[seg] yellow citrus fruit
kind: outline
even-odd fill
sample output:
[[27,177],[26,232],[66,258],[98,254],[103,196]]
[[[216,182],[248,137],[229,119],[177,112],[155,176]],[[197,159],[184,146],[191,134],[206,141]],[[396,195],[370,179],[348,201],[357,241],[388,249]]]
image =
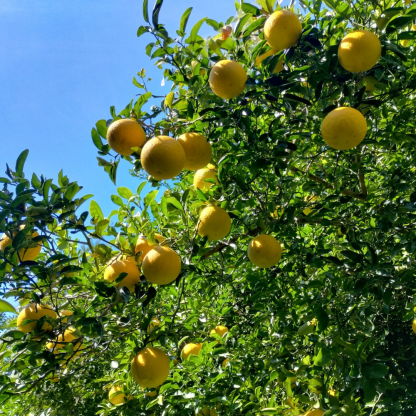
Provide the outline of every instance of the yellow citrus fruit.
[[156,318],[152,318],[152,319],[147,328],[147,333],[151,333],[157,326],[160,326],[160,321]]
[[[63,310],[59,312],[59,316],[61,317],[62,323],[67,323],[68,318],[66,317],[73,315],[73,312],[69,310]],[[63,318],[64,317],[66,318]]]
[[171,179],[177,176],[181,172],[185,165],[186,159],[186,155],[183,147],[178,141],[171,137],[161,135],[153,138],[144,145],[141,155],[141,162],[144,169],[147,173],[157,180],[167,179]]
[[112,395],[123,390],[124,389],[120,386],[115,385],[117,386],[112,386],[109,392],[109,402],[116,406],[117,405],[123,404],[127,401],[132,399],[133,397],[130,395],[125,395],[124,393],[118,394],[114,396]]
[[141,350],[133,359],[131,363],[131,371],[133,379],[142,387],[157,387],[164,383],[168,376],[169,375],[170,363],[168,356],[160,349],[152,347],[148,347]]
[[205,168],[196,171],[193,182],[194,186],[195,189],[199,188],[203,191],[206,191],[210,189],[213,185],[213,183],[207,182],[205,182],[205,179],[215,179],[216,184],[218,184],[218,180],[216,179],[216,175],[217,173],[215,169]]
[[140,280],[140,271],[134,257],[129,257],[125,258],[120,258],[111,260],[107,265],[104,274],[104,279],[110,282],[112,282],[118,278],[121,273],[127,273],[127,275],[120,283],[116,284],[119,289],[124,286],[128,287],[129,291],[133,293],[135,290],[135,286]]
[[319,409],[314,409],[310,411],[305,414],[305,416],[322,416],[325,412]]
[[157,390],[153,390],[155,391],[147,392],[146,391],[145,396],[148,397],[155,397],[157,394]]
[[335,397],[336,395],[336,391],[332,389],[329,389],[328,392],[329,395]]
[[175,251],[168,247],[162,246],[157,246],[148,252],[143,262],[143,273],[147,280],[154,284],[163,285],[169,284],[177,278],[181,270],[181,260],[179,256]]
[[362,114],[356,109],[349,107],[339,107],[330,112],[324,119],[321,126],[321,131],[323,138],[328,145],[333,148],[339,150],[347,150],[357,146],[361,143],[365,136],[367,131],[367,125],[366,120]]
[[203,344],[204,343],[193,344],[195,343],[188,343],[190,344],[186,344],[182,350],[182,359],[185,360],[191,355],[195,355],[198,356]]
[[225,368],[230,361],[229,357],[228,359],[227,357],[222,363],[222,367]]
[[416,25],[414,22],[412,25],[412,30],[415,31],[416,29]]
[[378,61],[381,55],[381,44],[379,38],[374,33],[364,30],[358,30],[360,31],[355,31],[345,36],[341,42],[338,49],[338,55],[339,61],[343,68],[350,72],[356,73],[366,71],[372,68]]
[[[69,343],[80,337],[76,333],[75,328],[68,328],[64,333],[59,335],[54,341],[46,344],[46,348],[50,350],[55,354],[59,354],[60,352],[59,350],[64,348]],[[68,354],[67,357],[71,357],[73,355],[79,355],[82,349],[84,349],[87,347],[81,345],[81,340],[74,345],[73,350],[73,354]]]
[[[275,49],[270,49],[269,51],[261,55],[256,57],[255,62],[257,67],[261,68],[261,63],[262,61],[270,56],[274,55],[279,51]],[[277,73],[281,72],[284,68],[283,69],[283,64],[284,56],[282,56],[279,60],[274,70],[273,69],[273,73]]]
[[188,132],[182,135],[178,138],[179,143],[181,144],[185,152],[186,158],[184,169],[195,171],[204,167],[211,160],[212,154],[212,149],[210,144],[207,140],[207,138],[197,133]]
[[400,43],[403,47],[407,47],[409,42],[409,40],[407,39],[402,39],[401,41],[400,39]]
[[263,234],[258,236],[251,240],[248,247],[248,256],[251,262],[255,265],[261,268],[269,268],[275,265],[281,258],[282,252],[280,243],[273,237],[269,235]]
[[134,151],[131,149],[134,147],[141,147],[145,143],[146,137],[143,129],[135,120],[128,118],[124,118],[112,122],[107,131],[107,140],[109,145],[113,150],[122,155],[125,156],[131,155]]
[[415,334],[416,332],[416,320],[413,320],[412,325],[412,329]]
[[[150,245],[145,237],[139,237],[136,243],[135,250],[136,255],[137,253],[142,252],[142,253],[139,258],[139,261],[142,262],[149,251],[155,247],[155,246]],[[156,240],[160,243],[161,243],[166,239],[162,235],[155,233],[154,236]]]
[[302,25],[297,15],[289,10],[279,10],[270,15],[270,16],[266,21],[264,28],[264,35],[269,45],[276,50],[282,50],[290,48],[292,46],[296,45],[300,37],[302,30]]
[[198,230],[198,234],[202,237],[208,236],[208,241],[214,241],[219,240],[227,236],[230,231],[231,227],[231,219],[227,212],[223,208],[216,206],[207,206],[201,211],[199,219]]
[[[311,205],[317,200],[317,197],[312,195],[311,195],[304,198],[304,201]],[[304,215],[308,216],[310,213],[314,211],[315,210],[307,206],[307,208],[303,210]]]
[[247,78],[246,73],[242,65],[237,62],[229,60],[221,60],[215,64],[210,73],[209,78],[210,87],[216,95],[224,99],[231,99],[237,97],[244,91]]
[[201,411],[201,413],[198,413],[197,416],[216,416],[219,414],[214,410],[210,409],[206,407],[204,407]]
[[[21,262],[26,261],[31,261],[35,259],[41,251],[42,243],[38,242],[35,247],[31,247],[23,248],[18,251],[18,257]],[[4,251],[6,247],[12,244],[13,239],[3,233],[0,243],[0,251]],[[28,236],[25,238],[29,241],[39,235],[37,231],[33,231],[30,237]],[[23,225],[21,225],[19,230],[22,230],[26,227]],[[14,236],[18,233],[14,231],[13,236]]]
[[217,325],[215,328],[210,331],[210,335],[217,334],[221,336],[221,337],[225,336],[223,335],[228,332],[228,328],[222,325]]
[[[55,312],[50,306],[42,304],[38,304],[32,303],[21,310],[17,318],[17,326],[19,331],[26,333],[33,331],[36,327],[38,320],[45,316],[48,316],[54,319],[58,318]],[[44,322],[42,326],[42,331],[48,331],[52,329],[52,326],[48,322]],[[26,320],[37,320],[26,324],[21,324]]]

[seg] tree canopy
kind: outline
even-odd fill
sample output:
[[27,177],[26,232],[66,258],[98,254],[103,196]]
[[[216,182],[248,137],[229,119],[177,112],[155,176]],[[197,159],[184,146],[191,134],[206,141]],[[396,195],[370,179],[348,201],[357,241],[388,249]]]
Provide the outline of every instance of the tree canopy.
[[[28,180],[23,172],[28,150],[22,152],[13,168],[7,166],[0,197],[0,230],[5,234],[0,244],[0,311],[19,313],[6,299],[15,298],[27,315],[0,317],[0,412],[9,415],[299,415],[314,411],[313,415],[413,415],[416,407],[416,330],[415,261],[416,239],[415,123],[414,108],[416,102],[415,29],[416,4],[390,1],[300,1],[287,7],[300,18],[302,29],[294,44],[283,50],[271,50],[263,27],[280,5],[272,0],[261,0],[256,3],[236,2],[236,15],[221,23],[206,17],[190,28],[186,27],[193,7],[185,10],[176,33],[169,33],[158,17],[164,0],[157,0],[151,11],[143,0],[143,23],[136,35],[150,37],[145,53],[163,73],[168,93],[162,97],[151,94],[144,68],[132,80],[139,94],[121,112],[110,107],[111,118],[99,120],[90,134],[98,152],[98,162],[108,174],[109,199],[118,207],[106,217],[92,195],[80,196],[82,187],[59,172],[57,181],[35,174]],[[184,169],[172,179],[158,181],[143,169],[141,156],[154,136],[177,138],[186,133],[198,133],[208,139],[213,153],[200,187],[194,186],[195,171]],[[368,125],[364,141],[343,151],[329,146],[320,129],[325,116],[342,107],[355,109]],[[370,69],[350,73],[339,61],[340,42],[347,34],[364,30],[376,34],[381,43],[380,56]],[[106,130],[119,119],[132,119],[143,128],[148,142],[122,157],[109,147]],[[246,73],[244,91],[227,100],[213,92],[213,68],[226,60],[238,62]],[[147,348],[156,348],[169,358],[169,374],[162,385],[147,387],[134,359]],[[271,266],[257,267],[248,248],[259,235],[270,235],[281,244],[281,258]],[[213,206],[222,208],[231,218],[231,228],[224,237],[212,238],[201,230],[201,211]],[[181,267],[168,284],[151,283],[154,263],[168,248],[171,256],[160,274],[165,279],[173,269],[178,253]],[[117,169],[125,169],[129,162],[131,175],[137,178],[137,189],[115,187]],[[198,32],[207,23],[217,35],[203,39]],[[140,258],[147,243],[150,251]]]

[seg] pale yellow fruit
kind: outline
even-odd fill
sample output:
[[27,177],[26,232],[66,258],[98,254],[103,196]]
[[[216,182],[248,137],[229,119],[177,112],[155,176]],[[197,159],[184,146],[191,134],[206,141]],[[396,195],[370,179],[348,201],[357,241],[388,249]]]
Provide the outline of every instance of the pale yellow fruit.
[[224,99],[231,99],[237,97],[244,91],[247,78],[246,73],[242,65],[237,62],[229,60],[221,60],[215,64],[210,73],[209,78],[210,87],[216,95]]
[[412,325],[412,329],[415,334],[416,332],[416,320],[413,320]]
[[123,394],[125,393],[119,394],[118,394],[112,397],[112,395],[123,390],[124,389],[120,386],[112,386],[109,392],[109,402],[116,406],[122,404],[123,404],[127,401],[132,399],[133,397],[134,396],[128,395]]
[[152,318],[152,319],[147,328],[147,333],[151,333],[157,326],[160,326],[160,321],[156,318]]
[[319,409],[314,409],[310,411],[305,414],[305,416],[322,416],[325,412]]
[[225,368],[230,361],[229,357],[228,359],[227,357],[222,363],[222,367]]
[[210,331],[210,335],[217,334],[221,336],[221,337],[225,336],[223,335],[228,332],[228,328],[222,325],[217,325],[215,328]]
[[179,143],[181,144],[185,152],[186,156],[186,160],[184,168],[188,170],[195,171],[204,167],[211,160],[212,154],[212,148],[206,137],[196,133],[189,132],[182,135],[178,138]]
[[408,45],[409,40],[405,39],[401,40],[400,41],[401,46],[405,47],[409,46]]
[[365,136],[367,131],[367,125],[366,120],[362,114],[356,109],[349,107],[339,107],[329,113],[322,122],[321,131],[323,138],[328,145],[333,148],[339,150],[347,150],[357,146],[361,143]]
[[378,89],[377,88],[375,85],[378,82],[377,79],[371,76],[366,76],[368,77],[364,77],[363,81],[365,85],[366,88],[365,89],[366,92],[372,92]]
[[[55,354],[59,354],[60,352],[59,350],[64,348],[69,343],[75,340],[80,337],[76,332],[75,328],[70,328],[65,330],[64,334],[60,334],[54,341],[46,344],[46,348],[50,350]],[[66,356],[69,359],[72,355],[76,356],[80,354],[82,349],[85,349],[86,347],[81,345],[81,341],[80,341],[73,345],[73,353]]]
[[413,23],[412,26],[412,30],[415,31],[416,31],[416,24]]
[[190,344],[186,344],[182,350],[182,359],[185,360],[191,355],[195,355],[198,356],[203,344],[204,343],[193,344],[195,343],[188,343]]
[[[152,245],[148,243],[147,239],[143,237],[139,237],[136,243],[135,250],[136,255],[137,253],[142,252],[142,253],[139,258],[139,261],[142,262],[149,251],[155,247],[155,246]],[[154,236],[156,240],[160,243],[161,243],[166,239],[162,235],[155,233]]]
[[120,283],[116,284],[119,289],[124,286],[128,287],[129,290],[132,294],[135,290],[135,286],[140,280],[140,271],[134,257],[129,257],[127,258],[113,259],[108,263],[104,273],[104,279],[110,282],[112,282],[118,278],[121,273],[127,273],[127,275]]
[[248,256],[250,261],[255,265],[261,268],[269,268],[275,266],[281,258],[282,252],[280,243],[273,237],[269,235],[263,234],[252,239],[248,246]]
[[[270,56],[274,55],[279,51],[275,49],[270,49],[269,51],[261,55],[256,57],[255,62],[257,67],[261,68],[261,63],[262,61]],[[284,56],[282,56],[279,60],[274,70],[273,69],[273,73],[278,73],[282,71],[284,69],[283,64]]]
[[202,210],[199,218],[198,229],[198,234],[202,237],[208,236],[208,241],[214,241],[219,240],[227,236],[230,231],[231,227],[231,219],[227,212],[223,208],[216,206],[207,206]]
[[[59,312],[59,317],[60,315],[62,322],[63,323],[67,323],[68,318],[67,317],[73,315],[73,312],[69,310],[63,310]],[[63,318],[61,317],[65,317],[66,318]]]
[[[18,250],[18,257],[21,262],[26,261],[33,261],[39,254],[41,250],[42,244],[43,243],[39,242],[33,247],[29,247]],[[0,243],[0,251],[4,251],[6,247],[12,244],[13,239],[3,233]],[[33,231],[30,237],[26,236],[27,241],[39,236],[37,231]],[[26,227],[24,225],[20,225],[20,231]],[[14,232],[13,235],[15,236],[18,232]]]
[[[17,318],[17,326],[19,331],[26,333],[33,331],[36,327],[38,320],[45,316],[48,316],[54,319],[58,318],[55,312],[49,305],[38,304],[32,303],[21,310]],[[53,328],[48,322],[44,322],[41,329],[43,331],[49,331]],[[26,324],[21,324],[26,320],[37,320]]]
[[181,270],[181,260],[178,254],[173,250],[168,247],[162,246],[157,246],[148,252],[143,262],[143,273],[147,280],[154,284],[163,285],[169,284],[177,278]]
[[336,395],[336,391],[332,389],[329,389],[328,392],[329,395],[335,397]]
[[155,391],[147,392],[146,391],[145,396],[148,397],[155,397],[157,394],[157,390],[153,390]]
[[298,43],[302,30],[302,25],[297,15],[289,10],[279,10],[270,15],[270,16],[266,21],[264,28],[264,35],[269,45],[276,50],[284,50],[296,45]]
[[147,173],[157,180],[170,179],[174,178],[181,172],[185,165],[186,159],[186,155],[184,149],[178,141],[171,137],[161,135],[153,138],[144,145],[141,155],[141,162],[144,169]]
[[374,33],[364,30],[360,30],[348,34],[344,37],[339,46],[338,53],[339,61],[343,68],[350,72],[356,73],[366,71],[372,68],[378,61],[381,55],[381,44],[379,38]]
[[194,186],[195,189],[199,188],[203,191],[206,191],[210,189],[213,185],[213,183],[207,182],[205,182],[205,179],[215,179],[216,184],[218,184],[218,181],[216,177],[217,173],[215,169],[204,168],[196,171],[193,182]]
[[132,148],[144,146],[146,138],[145,133],[143,129],[135,120],[126,118],[113,121],[107,130],[107,140],[110,147],[115,151],[124,156],[130,156],[134,151]]
[[148,347],[141,350],[133,359],[131,363],[131,373],[134,380],[142,387],[157,387],[164,383],[168,376],[169,375],[170,363],[168,356],[160,349],[151,347]]

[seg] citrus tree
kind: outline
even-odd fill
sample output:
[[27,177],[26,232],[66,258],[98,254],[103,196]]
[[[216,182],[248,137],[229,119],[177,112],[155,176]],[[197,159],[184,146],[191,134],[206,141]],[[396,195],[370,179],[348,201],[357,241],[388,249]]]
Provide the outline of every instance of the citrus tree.
[[[185,10],[176,33],[168,33],[158,16],[164,0],[157,0],[151,13],[145,0],[138,36],[149,36],[146,53],[163,73],[169,91],[162,99],[151,94],[144,69],[132,80],[140,95],[119,112],[110,107],[111,119],[97,121],[91,137],[98,150],[98,161],[115,185],[120,159],[131,163],[131,173],[137,180],[137,190],[107,184],[116,208],[106,216],[91,195],[80,196],[81,187],[60,173],[57,182],[34,174],[30,180],[23,173],[28,150],[20,155],[13,170],[8,165],[0,194],[0,227],[4,234],[0,244],[1,311],[16,313],[17,317],[2,316],[0,408],[6,415],[327,415],[413,415],[416,406],[415,319],[416,180],[414,112],[416,81],[413,21],[416,17],[416,5],[390,1],[380,2],[301,1],[284,9],[270,0],[262,0],[255,4],[236,2],[237,15],[222,23],[205,17],[188,30],[187,24],[192,8]],[[204,22],[217,33],[205,39],[198,34]],[[21,306],[17,312],[6,298],[16,298]]]

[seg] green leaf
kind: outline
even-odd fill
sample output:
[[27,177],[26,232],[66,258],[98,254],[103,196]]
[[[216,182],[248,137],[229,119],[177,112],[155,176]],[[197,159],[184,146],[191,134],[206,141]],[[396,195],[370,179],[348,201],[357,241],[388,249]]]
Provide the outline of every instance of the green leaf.
[[17,314],[17,312],[13,305],[12,305],[6,301],[2,299],[0,299],[0,312],[4,313],[5,312],[9,312]]
[[323,366],[330,361],[331,356],[330,353],[329,349],[325,346],[322,346],[322,347],[318,349],[318,353],[317,354],[314,358],[314,365],[319,366]]
[[312,105],[312,103],[308,100],[302,97],[297,96],[293,94],[287,93],[283,95],[283,99],[287,100],[300,102],[307,105]]
[[318,306],[314,309],[317,320],[318,320],[317,331],[321,332],[328,328],[329,323],[329,319],[328,315],[324,309],[320,306]]
[[[102,120],[97,121],[96,123],[96,127],[97,131],[102,138],[105,139],[106,139],[107,133],[107,127],[106,120],[100,119]],[[94,142],[94,137],[93,140]],[[95,142],[94,143],[95,145]]]
[[405,31],[403,32],[402,32],[397,35],[397,39],[400,40],[416,40],[416,31]]
[[81,189],[76,182],[74,182],[68,187],[63,197],[69,201],[73,201],[72,200],[74,197],[79,191]]
[[167,202],[172,204],[173,205],[177,208],[181,210],[183,210],[183,208],[180,202],[174,197],[169,197],[168,199],[167,197]]
[[[235,28],[235,36],[237,39],[240,35],[242,31],[244,26],[251,17],[251,14],[247,14],[240,19],[239,20]],[[247,3],[243,3],[243,8],[245,5],[249,5]]]
[[190,36],[187,40],[188,43],[193,43],[197,39],[197,35],[199,30],[202,25],[206,20],[206,18],[203,18],[194,25],[191,31]]
[[152,13],[152,22],[155,28],[157,28],[158,27],[159,13],[163,3],[163,0],[156,0]]
[[172,108],[172,104],[174,97],[174,92],[170,92],[166,97],[164,101],[165,102],[165,106],[169,108]]
[[91,134],[92,140],[95,146],[100,150],[102,150],[103,146],[104,145],[100,136],[95,128],[93,128],[91,132]]
[[138,197],[139,195],[140,197],[140,194],[143,189],[147,183],[146,181],[145,181],[141,183],[137,189],[136,193]]
[[191,11],[192,13],[193,7],[189,7],[183,14],[180,21],[180,27],[179,31],[183,33],[184,35],[186,28],[187,24]]
[[91,199],[89,210],[91,217],[95,219],[96,221],[104,219],[104,216],[100,207],[96,201],[92,200]]
[[18,176],[23,177],[23,170],[26,159],[30,150],[26,149],[19,155],[17,159],[15,168],[15,172]]
[[142,107],[149,99],[152,95],[152,93],[150,92],[146,92],[146,93],[141,95],[137,100],[134,106],[134,110],[137,112],[139,112]]
[[372,363],[368,364],[364,364],[361,366],[362,374],[364,377],[371,378],[376,378],[376,379],[385,377],[388,373],[389,367],[381,363]]
[[150,192],[145,196],[144,201],[145,205],[148,206],[151,204],[151,203],[156,197],[158,193],[158,190],[155,190]]
[[243,37],[245,38],[249,36],[256,30],[263,26],[264,23],[266,19],[267,18],[263,17],[256,20],[248,26],[244,32]]
[[162,196],[161,201],[161,210],[164,216],[168,218],[169,218],[169,212],[167,208],[167,198],[164,196]]
[[117,195],[111,195],[111,199],[113,203],[120,206],[124,206],[124,203],[122,199]]
[[129,189],[126,187],[118,187],[117,190],[118,194],[123,198],[127,199],[128,200],[132,197],[134,196],[133,192]]
[[406,26],[412,23],[413,17],[411,16],[401,16],[394,19],[389,22],[386,28],[386,34],[390,34],[405,26]]
[[148,23],[151,23],[149,22],[148,5],[148,0],[143,0],[143,16],[144,20]]
[[261,15],[261,10],[253,5],[248,3],[243,3],[241,6],[241,8],[243,12],[252,14],[253,16],[257,16]]
[[25,335],[26,334],[22,332],[17,330],[11,330],[1,335],[1,339],[5,340],[9,340],[9,339],[13,340],[17,340],[23,338]]

